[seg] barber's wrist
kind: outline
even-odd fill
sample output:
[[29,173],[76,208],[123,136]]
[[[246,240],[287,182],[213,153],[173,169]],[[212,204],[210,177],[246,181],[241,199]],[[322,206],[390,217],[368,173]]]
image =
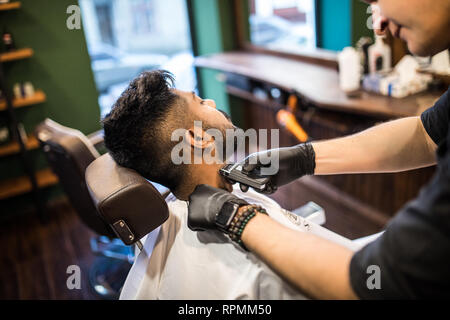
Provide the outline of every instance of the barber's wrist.
[[255,205],[245,205],[241,206],[235,215],[234,218],[227,231],[227,233],[231,240],[239,244],[243,249],[248,250],[243,243],[241,237],[245,229],[250,222],[258,215],[268,215],[265,209],[259,206]]
[[254,218],[249,221],[243,231],[241,236],[241,240],[243,244],[248,251],[254,251],[255,241],[258,237],[255,235],[260,234],[262,229],[272,220],[268,215],[258,213]]
[[310,142],[306,142],[295,146],[296,153],[297,153],[295,165],[295,170],[299,176],[308,175],[313,175],[315,171],[316,164],[315,157],[315,152],[313,146]]

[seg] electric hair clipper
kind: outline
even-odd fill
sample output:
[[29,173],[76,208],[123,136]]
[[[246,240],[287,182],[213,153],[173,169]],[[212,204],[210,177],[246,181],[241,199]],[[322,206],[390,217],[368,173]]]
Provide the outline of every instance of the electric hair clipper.
[[232,182],[230,183],[239,183],[251,187],[256,190],[262,192],[265,188],[269,180],[269,177],[252,177],[243,171],[241,164],[227,164],[219,170],[219,174]]

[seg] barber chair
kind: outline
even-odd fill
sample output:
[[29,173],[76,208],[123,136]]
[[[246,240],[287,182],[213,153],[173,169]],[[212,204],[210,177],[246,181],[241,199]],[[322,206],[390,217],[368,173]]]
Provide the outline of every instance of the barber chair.
[[52,169],[59,179],[61,185],[82,222],[98,235],[90,240],[92,251],[98,256],[89,270],[89,282],[94,291],[103,299],[117,299],[131,266],[134,256],[134,250],[120,241],[111,227],[99,215],[86,186],[85,175],[86,167],[101,156],[95,147],[101,147],[103,143],[103,134],[99,132],[86,136],[77,130],[63,126],[49,119],[47,119],[36,127],[35,132],[50,165]]
[[165,199],[171,192],[166,188],[160,185],[152,183],[144,178],[134,170],[122,167],[115,162],[109,154],[104,154],[89,165],[86,171],[86,183],[91,196],[99,214],[108,225],[123,242],[128,245],[136,244],[140,250],[142,246],[140,239],[164,223],[170,214]]

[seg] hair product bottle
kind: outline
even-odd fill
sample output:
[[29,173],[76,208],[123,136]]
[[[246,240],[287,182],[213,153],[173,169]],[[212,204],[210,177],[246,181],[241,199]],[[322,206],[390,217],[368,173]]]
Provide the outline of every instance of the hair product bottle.
[[13,39],[12,34],[5,29],[2,35],[2,41],[6,52],[11,51],[15,49],[15,47]]
[[345,47],[343,51],[339,53],[338,57],[339,69],[339,76],[340,88],[348,94],[358,90],[360,86],[361,75],[362,71],[361,58],[360,54],[352,47]]
[[371,74],[381,71],[387,71],[391,69],[391,49],[388,45],[384,43],[382,36],[377,36],[376,34],[375,39],[375,44],[371,45],[368,50],[369,60],[369,70]]

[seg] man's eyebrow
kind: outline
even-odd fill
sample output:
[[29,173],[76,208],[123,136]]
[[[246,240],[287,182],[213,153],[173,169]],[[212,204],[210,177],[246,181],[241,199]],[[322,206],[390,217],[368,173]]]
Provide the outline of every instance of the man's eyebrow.
[[195,91],[191,91],[193,100],[196,100],[196,95]]

